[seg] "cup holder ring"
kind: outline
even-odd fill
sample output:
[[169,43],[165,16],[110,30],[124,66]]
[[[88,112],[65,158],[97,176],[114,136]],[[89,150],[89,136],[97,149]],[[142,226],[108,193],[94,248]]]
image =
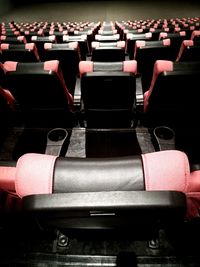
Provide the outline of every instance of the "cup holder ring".
[[157,150],[171,150],[175,149],[175,132],[170,128],[166,126],[159,126],[155,128],[154,128],[153,132],[153,136],[155,141],[155,147],[159,149]]
[[63,143],[63,140],[65,140],[68,134],[66,129],[62,128],[57,128],[50,130],[47,135],[47,144],[48,142],[53,144],[53,143],[57,144],[59,143]]
[[59,156],[64,153],[62,152],[65,151],[66,143],[67,142],[65,142],[68,136],[68,133],[66,129],[62,128],[55,128],[51,130],[47,133],[47,143],[46,147],[45,154]]

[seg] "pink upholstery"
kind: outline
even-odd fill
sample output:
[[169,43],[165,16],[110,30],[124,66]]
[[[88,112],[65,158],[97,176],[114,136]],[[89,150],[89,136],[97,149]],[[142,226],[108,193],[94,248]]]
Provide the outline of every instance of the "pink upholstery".
[[16,71],[17,66],[18,62],[12,61],[6,61],[3,65],[3,67],[5,71],[5,72],[10,71]]
[[2,35],[0,39],[3,40],[7,39],[6,38],[6,36]]
[[35,44],[33,43],[27,43],[26,45],[25,43],[25,48],[29,50],[34,50],[35,46]]
[[142,157],[144,170],[145,182],[145,187],[147,191],[154,190],[174,190],[183,192],[187,192],[190,175],[189,165],[187,157],[183,152],[166,150],[167,151],[162,151],[158,152],[143,154]]
[[55,35],[51,35],[50,37],[49,35],[49,40],[54,42],[56,38]]
[[92,48],[96,48],[99,47],[100,44],[98,43],[100,42],[94,41],[92,43]]
[[1,88],[0,89],[0,96],[1,94],[4,98],[4,100],[5,98],[7,103],[10,107],[10,108],[14,110],[15,108],[16,101],[15,99],[9,90]]
[[190,177],[190,183],[189,183],[187,191],[190,192],[199,192],[200,194],[200,171],[198,170],[199,171],[195,171],[191,172]]
[[137,48],[144,47],[146,45],[146,41],[138,40],[137,40],[135,45]]
[[150,32],[146,33],[145,34],[146,38],[152,38],[152,33]]
[[9,44],[4,43],[2,44],[1,45],[1,50],[8,50],[9,48]]
[[72,48],[77,49],[78,47],[78,42],[72,42],[70,43],[69,44],[69,48]]
[[194,30],[192,33],[191,37],[192,41],[195,37],[196,36],[200,36],[200,30]]
[[117,43],[117,47],[124,48],[125,48],[125,41],[118,41]]
[[6,191],[16,192],[15,191],[15,178],[16,168],[14,167],[6,167],[0,166],[0,188]]
[[158,75],[164,71],[173,71],[173,63],[172,61],[162,60],[157,60],[154,65],[153,77],[152,78],[151,84],[149,90],[145,92],[144,97],[144,112],[146,112],[148,105],[148,101],[152,91],[154,87],[154,85]]
[[44,43],[44,49],[47,50],[52,48],[52,43]]
[[[17,36],[17,40],[19,40],[21,42],[26,43],[27,42],[25,37],[23,36]],[[6,38],[5,37],[5,39],[6,39]]]
[[200,192],[190,192],[192,193],[187,193],[187,219],[191,220],[191,219],[199,217],[200,213]]
[[128,61],[124,61],[123,64],[123,71],[126,72],[130,72],[136,74],[137,72],[137,61],[133,60],[126,60]]
[[36,41],[37,40],[37,36],[32,36],[31,39],[32,41]]
[[57,60],[52,60],[44,62],[44,69],[45,71],[49,71],[58,72],[59,61]]
[[168,36],[166,32],[161,32],[159,35],[159,40],[162,39],[166,38]]
[[52,193],[53,174],[54,166],[56,158],[55,156],[39,154],[26,154],[24,155],[18,159],[15,180],[15,185],[16,193],[21,197],[32,194],[48,194]]
[[183,42],[182,43],[177,57],[176,60],[178,62],[185,48],[185,47],[192,46],[194,45],[194,41],[192,40],[183,40]]
[[182,31],[178,34],[180,34],[180,36],[186,36],[186,32],[184,31]]
[[163,45],[166,46],[170,46],[171,45],[171,41],[168,37],[167,39],[163,39]]
[[81,61],[79,64],[79,69],[80,75],[81,75],[88,72],[93,72],[93,62],[89,61]]

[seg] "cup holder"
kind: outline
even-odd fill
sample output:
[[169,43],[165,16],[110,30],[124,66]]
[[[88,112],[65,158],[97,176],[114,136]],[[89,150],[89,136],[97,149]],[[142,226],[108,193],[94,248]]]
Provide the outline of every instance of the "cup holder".
[[47,136],[48,140],[50,140],[52,142],[58,142],[64,140],[67,135],[67,131],[65,129],[61,128],[58,128],[54,129],[47,133],[49,134]]
[[174,131],[170,128],[165,126],[158,126],[160,127],[156,127],[153,131],[153,136],[155,140],[155,145],[156,149],[160,150],[171,150],[175,149],[175,135]]
[[62,128],[57,128],[50,130],[47,135],[47,144],[45,154],[53,155],[58,156],[60,156],[62,149],[63,151],[63,146],[67,137],[68,137],[68,133],[66,129]]

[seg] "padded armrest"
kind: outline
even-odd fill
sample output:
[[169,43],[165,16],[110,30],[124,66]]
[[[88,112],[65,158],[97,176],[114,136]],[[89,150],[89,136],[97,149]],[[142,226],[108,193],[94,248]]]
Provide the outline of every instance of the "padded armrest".
[[144,100],[143,93],[142,85],[141,76],[137,76],[136,81],[136,103],[137,109],[143,111]]
[[48,223],[58,224],[58,217],[60,224],[62,219],[62,226],[73,228],[105,228],[133,226],[135,224],[154,224],[160,222],[166,223],[179,221],[184,219],[186,211],[186,201],[185,196],[182,192],[168,191],[112,191],[108,192],[93,192],[71,193],[63,193],[48,195],[33,195],[24,197],[22,205],[24,211],[39,216],[39,218]]

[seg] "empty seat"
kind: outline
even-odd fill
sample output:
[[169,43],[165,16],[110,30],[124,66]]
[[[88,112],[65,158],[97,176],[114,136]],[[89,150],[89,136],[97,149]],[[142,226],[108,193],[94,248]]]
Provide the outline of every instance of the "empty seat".
[[19,116],[21,115],[26,124],[44,126],[46,125],[59,126],[68,124],[71,125],[73,104],[73,99],[66,86],[60,68],[59,61],[53,61],[26,63],[7,61],[3,64],[5,71],[7,87],[16,100]]
[[27,43],[27,41],[25,37],[23,36],[17,36],[11,37],[3,36],[3,34],[0,38],[0,42],[2,43],[17,44],[23,43]]
[[198,41],[188,40],[184,40],[182,43],[179,53],[176,59],[176,61],[200,61],[200,42]]
[[150,32],[146,33],[140,33],[136,34],[128,33],[127,36],[127,40],[126,51],[129,55],[129,58],[132,59],[134,58],[135,44],[136,41],[139,40],[151,40],[152,38],[152,33]]
[[40,59],[38,54],[37,49],[34,43],[18,44],[9,44],[3,43],[2,45],[1,43],[2,57],[2,62],[9,61],[29,62],[35,62],[40,61]]
[[87,53],[88,55],[90,52],[87,36],[88,35],[77,35],[73,36],[65,35],[63,37],[63,43],[77,42],[79,43],[81,58],[81,60],[86,60]]
[[136,61],[113,62],[111,63],[102,62],[82,61],[79,66],[81,78],[81,95],[84,107],[85,115],[87,123],[87,127],[94,128],[99,128],[130,127],[133,117],[133,110],[135,101],[136,79],[137,65]]
[[95,36],[95,40],[101,42],[109,42],[118,41],[120,40],[120,36],[119,34],[105,35],[96,34]]
[[94,61],[104,62],[123,61],[125,60],[125,41],[118,41],[116,42],[92,42],[92,56],[91,60]]
[[136,41],[135,48],[134,59],[137,61],[138,65],[138,71],[141,75],[143,92],[147,91],[149,88],[151,82],[153,71],[154,64],[156,60],[160,59],[160,60],[164,59],[168,60],[172,60],[173,56],[172,51],[170,39],[165,39],[161,41]]
[[[38,219],[43,221],[43,227],[45,222],[57,228],[88,229],[88,228],[95,229],[114,228],[118,229],[129,227],[132,229],[134,225],[150,225],[156,227],[163,227],[163,225],[195,219],[199,216],[200,179],[200,170],[191,171],[187,157],[183,152],[172,150],[145,154],[134,157],[127,157],[104,159],[59,158],[54,156],[37,154],[27,154],[22,156],[18,161],[16,167],[12,167],[0,166],[0,186],[3,190],[10,191],[16,190],[17,196],[23,199],[22,208],[26,211],[31,212]],[[98,171],[98,175],[93,174]]]
[[80,53],[79,48],[78,42],[72,42],[70,43],[55,44],[49,43],[45,43],[44,46],[44,55],[43,55],[45,60],[53,60],[55,59],[60,61],[60,65],[62,70],[63,76],[68,89],[73,96],[74,92],[76,83],[77,75],[79,72]]
[[157,60],[154,66],[154,70],[151,85],[149,89],[144,96],[144,108],[145,116],[147,125],[166,125],[175,128],[198,127],[199,101],[200,93],[199,86],[200,62],[176,62],[161,60]]
[[56,37],[53,35],[49,36],[32,36],[31,38],[31,42],[34,42],[36,45],[39,55],[42,61],[44,59],[43,54],[44,56],[44,44],[48,42],[49,43],[56,43]]
[[169,33],[165,32],[161,32],[159,36],[159,40],[166,39],[166,38],[170,38],[171,42],[172,51],[173,55],[173,61],[175,61],[177,57],[179,51],[182,43],[182,41],[186,39],[186,32],[184,31],[179,31],[181,32]]
[[196,41],[200,41],[200,30],[195,30],[192,32],[191,39],[191,40]]

